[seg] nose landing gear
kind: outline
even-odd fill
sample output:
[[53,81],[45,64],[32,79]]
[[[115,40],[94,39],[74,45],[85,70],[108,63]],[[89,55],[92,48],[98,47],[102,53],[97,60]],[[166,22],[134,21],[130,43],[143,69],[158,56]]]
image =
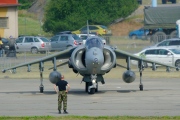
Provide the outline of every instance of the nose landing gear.
[[93,94],[98,91],[98,85],[96,79],[97,79],[97,75],[91,75],[91,82],[86,82],[86,92],[88,92],[88,94]]

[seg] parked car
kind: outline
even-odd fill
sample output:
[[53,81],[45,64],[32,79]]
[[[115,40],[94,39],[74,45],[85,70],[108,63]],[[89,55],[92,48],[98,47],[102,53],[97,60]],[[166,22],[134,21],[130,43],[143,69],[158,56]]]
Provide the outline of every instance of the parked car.
[[180,49],[180,38],[170,38],[172,39],[167,39],[160,42],[152,46],[149,47],[163,47],[167,48]]
[[[106,26],[102,25],[89,25],[89,32],[90,34],[101,35],[111,35],[111,33],[112,35],[111,30],[109,30]],[[87,34],[87,26],[84,26],[78,30],[74,31],[72,31],[72,33],[79,34]]]
[[150,37],[148,35],[149,31],[147,30],[142,29],[144,28],[140,28],[140,29],[132,31],[129,33],[129,38],[134,39],[150,39]]
[[56,35],[51,38],[50,37],[51,50],[61,50],[59,51],[74,47],[78,45],[82,44],[82,39],[75,34],[67,33],[69,34],[65,33],[60,33]]
[[[178,49],[174,49],[168,48],[161,47],[157,48],[148,48],[143,50],[139,52],[134,54],[134,55],[139,56],[143,58],[144,58],[156,61],[169,65],[178,66],[176,67],[180,68],[180,50]],[[131,63],[134,65],[138,65],[138,62],[134,60],[131,60]],[[153,65],[149,63],[145,63],[144,61],[144,66],[146,67],[151,66]]]
[[16,52],[30,52],[34,54],[35,53],[39,53],[37,52],[44,53],[50,49],[50,42],[47,38],[38,36],[22,36],[17,39],[16,40]]
[[97,36],[93,34],[75,34],[78,36],[83,40],[86,40],[88,37],[93,36]]

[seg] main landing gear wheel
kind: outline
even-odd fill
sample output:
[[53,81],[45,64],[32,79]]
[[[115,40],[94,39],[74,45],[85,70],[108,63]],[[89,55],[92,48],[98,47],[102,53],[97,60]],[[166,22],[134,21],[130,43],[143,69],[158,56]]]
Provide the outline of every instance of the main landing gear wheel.
[[96,85],[95,92],[98,92],[98,82],[96,82]]
[[85,82],[85,92],[88,92],[88,82]]

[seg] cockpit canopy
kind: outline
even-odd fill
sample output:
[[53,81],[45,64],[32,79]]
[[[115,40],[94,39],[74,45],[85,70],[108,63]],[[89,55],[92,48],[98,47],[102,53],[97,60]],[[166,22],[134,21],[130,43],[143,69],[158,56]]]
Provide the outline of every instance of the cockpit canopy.
[[86,41],[85,45],[87,49],[91,49],[93,47],[99,47],[97,48],[103,49],[104,45],[101,39],[103,38],[97,37],[91,36],[93,37],[89,37]]

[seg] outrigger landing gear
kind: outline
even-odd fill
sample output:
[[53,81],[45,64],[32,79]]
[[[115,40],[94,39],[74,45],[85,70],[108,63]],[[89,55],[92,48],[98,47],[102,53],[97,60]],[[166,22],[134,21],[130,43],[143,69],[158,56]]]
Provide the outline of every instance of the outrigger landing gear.
[[139,62],[139,66],[140,78],[140,83],[139,87],[140,91],[143,91],[142,76],[143,66],[143,61],[141,59]]
[[44,72],[40,71],[40,82],[41,82],[39,87],[40,91],[40,93],[43,93],[44,88],[43,83],[43,74],[42,73]]
[[40,77],[40,82],[41,82],[39,87],[40,91],[40,93],[43,93],[44,88],[43,83],[43,68],[44,70],[43,63],[41,62],[39,63]]
[[39,86],[40,92],[41,93],[43,93],[44,87],[45,86]]
[[142,80],[142,71],[140,71],[140,86],[139,84],[140,91],[143,91],[143,87]]

